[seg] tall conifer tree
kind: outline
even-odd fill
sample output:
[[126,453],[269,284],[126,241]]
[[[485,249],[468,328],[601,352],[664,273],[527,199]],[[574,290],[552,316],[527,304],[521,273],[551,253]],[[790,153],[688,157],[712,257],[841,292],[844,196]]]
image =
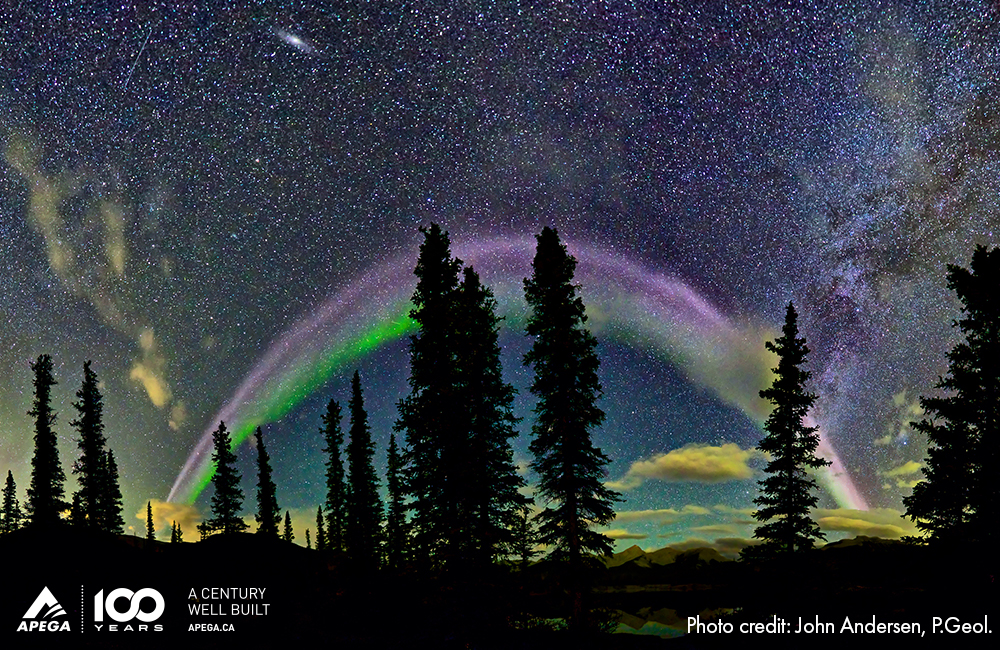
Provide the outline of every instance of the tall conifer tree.
[[526,332],[535,339],[523,362],[534,367],[534,380],[530,390],[538,399],[530,449],[534,457],[531,468],[539,475],[538,492],[549,504],[538,516],[540,542],[553,547],[554,557],[567,559],[576,574],[586,550],[610,555],[612,540],[590,528],[609,523],[614,517],[613,504],[620,497],[602,484],[608,459],[592,442],[591,432],[604,421],[605,415],[596,402],[602,391],[597,376],[599,362],[596,352],[596,339],[585,327],[585,307],[573,282],[576,260],[568,254],[556,231],[547,227],[537,237],[537,249],[533,264],[533,277],[524,281],[526,301],[531,309]]
[[586,625],[582,580],[584,553],[591,551],[606,555],[612,551],[611,539],[591,528],[609,523],[614,517],[613,505],[620,497],[602,484],[609,458],[592,441],[591,432],[603,423],[606,414],[596,405],[602,389],[597,376],[599,364],[596,339],[586,328],[585,306],[573,283],[576,261],[567,251],[555,230],[545,227],[538,237],[532,277],[524,281],[525,297],[530,309],[526,330],[534,341],[523,362],[535,368],[531,391],[538,399],[534,411],[533,438],[529,448],[534,458],[531,466],[539,478],[537,492],[548,504],[537,516],[539,541],[553,548],[552,557],[568,561],[573,596],[570,626],[579,630]]
[[346,543],[348,556],[360,572],[370,572],[378,568],[381,555],[381,527],[383,516],[382,505],[378,493],[379,483],[373,465],[374,447],[364,405],[359,373],[355,371],[351,385],[352,395],[348,405],[350,413],[350,441],[347,448],[349,475],[348,480]]
[[107,482],[102,473],[106,468],[104,455],[106,441],[103,431],[103,398],[100,392],[96,374],[91,368],[91,360],[84,363],[84,375],[81,388],[76,394],[78,401],[72,404],[79,416],[69,423],[78,430],[78,445],[80,456],[73,466],[73,473],[77,475],[80,486],[79,513],[80,523],[106,531],[105,513],[107,496],[104,489]]
[[294,541],[294,535],[291,522],[289,511],[286,510],[284,521],[283,532],[282,539],[290,543]]
[[51,407],[51,388],[57,383],[53,377],[53,364],[50,356],[42,354],[30,365],[33,372],[34,400],[32,410],[27,413],[34,418],[35,428],[34,440],[35,444],[34,454],[31,462],[32,473],[27,494],[26,509],[32,524],[45,524],[58,522],[62,511],[69,506],[64,500],[64,489],[65,475],[59,460],[56,435],[52,427],[57,416]]
[[214,493],[211,503],[213,518],[201,525],[205,533],[220,532],[225,534],[243,532],[248,526],[239,515],[243,506],[244,494],[240,486],[241,477],[236,468],[236,457],[231,448],[231,439],[224,422],[220,422],[219,426],[213,433],[214,452],[212,458],[215,465],[215,472],[212,478]]
[[470,267],[463,270],[463,280],[456,294],[456,331],[454,346],[458,371],[458,396],[455,412],[465,427],[466,439],[455,451],[464,456],[466,462],[456,461],[462,492],[457,511],[459,521],[458,532],[464,537],[462,556],[475,563],[485,564],[508,552],[513,542],[512,532],[518,519],[518,512],[529,500],[517,490],[525,484],[516,471],[510,440],[517,435],[514,427],[518,419],[513,414],[512,406],[516,391],[503,379],[498,338],[500,320],[495,313],[496,302],[490,290],[481,284],[477,273]]
[[765,542],[760,546],[751,548],[750,556],[763,556],[791,553],[812,548],[816,538],[826,539],[810,516],[810,510],[817,505],[816,483],[806,470],[822,468],[830,463],[815,455],[819,442],[818,429],[804,425],[804,419],[816,399],[815,395],[806,391],[805,385],[811,374],[801,368],[809,351],[803,338],[798,337],[797,316],[793,305],[789,302],[781,337],[765,343],[766,349],[778,355],[778,365],[773,370],[775,378],[771,387],[760,392],[761,397],[770,401],[774,406],[764,425],[766,434],[757,447],[772,458],[764,470],[769,475],[759,483],[762,493],[754,501],[759,507],[752,517],[764,523],[755,530],[754,537]]
[[340,454],[344,439],[341,424],[341,409],[339,403],[332,399],[328,402],[326,411],[322,418],[323,425],[320,430],[325,442],[323,450],[328,456],[325,462],[326,470],[326,548],[321,550],[343,551],[345,547],[346,513],[346,491],[343,462]]
[[272,478],[272,471],[269,460],[270,460],[263,441],[262,430],[258,427],[255,434],[256,441],[258,476],[257,499],[257,512],[255,518],[258,525],[257,533],[277,537],[279,533],[280,511],[276,498],[276,487]]
[[449,236],[436,224],[419,230],[424,236],[415,270],[417,280],[410,315],[418,325],[418,333],[410,338],[410,394],[398,403],[399,415],[395,429],[406,434],[406,491],[410,498],[411,522],[411,549],[416,560],[441,564],[457,554],[455,532],[458,522],[457,509],[465,488],[457,478],[463,470],[458,464],[464,462],[460,449],[467,438],[462,419],[456,417],[458,370],[454,350],[455,296],[459,283],[458,277],[461,261],[451,257]]
[[1000,248],[987,249],[979,245],[973,253],[970,270],[953,264],[948,266],[948,288],[955,292],[962,306],[962,318],[954,324],[963,333],[963,339],[948,353],[949,373],[936,384],[944,395],[921,398],[921,405],[929,417],[913,425],[915,429],[927,435],[929,443],[926,462],[922,470],[925,479],[914,486],[912,494],[904,499],[906,514],[935,543],[985,544],[990,549],[994,540],[1000,494],[993,473],[998,466],[998,446],[1000,442],[1000,303],[996,293],[1000,280]]
[[148,501],[147,504],[146,533],[146,539],[149,541],[155,541],[155,528],[153,520],[152,510],[151,505],[151,501]]

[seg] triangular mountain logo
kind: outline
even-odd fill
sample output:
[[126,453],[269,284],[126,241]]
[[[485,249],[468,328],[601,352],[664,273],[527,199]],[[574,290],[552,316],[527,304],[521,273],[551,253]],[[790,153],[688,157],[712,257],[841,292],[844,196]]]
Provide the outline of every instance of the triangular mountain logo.
[[55,616],[66,615],[65,611],[47,587],[43,587],[43,589],[33,603],[29,608],[23,618],[28,619],[34,619],[39,617],[39,613],[45,608],[48,608],[42,616],[42,618],[48,619]]
[[70,631],[69,620],[56,621],[51,619],[68,616],[66,612],[46,585],[42,590],[28,609],[18,627],[16,631]]

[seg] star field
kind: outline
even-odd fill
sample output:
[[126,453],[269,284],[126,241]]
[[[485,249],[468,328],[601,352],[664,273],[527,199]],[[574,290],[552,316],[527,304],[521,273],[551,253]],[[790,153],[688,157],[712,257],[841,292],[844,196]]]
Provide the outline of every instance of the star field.
[[[779,327],[786,303],[794,300],[811,353],[816,419],[845,470],[833,483],[857,490],[853,503],[827,488],[820,499],[828,537],[855,533],[898,536],[912,529],[899,515],[927,445],[908,425],[945,366],[958,306],[945,287],[945,264],[967,264],[975,244],[997,245],[1000,148],[997,9],[984,2],[760,3],[737,9],[722,3],[501,3],[419,1],[354,3],[17,3],[0,10],[0,296],[0,474],[12,469],[23,499],[32,453],[30,360],[45,352],[55,359],[57,428],[64,467],[76,458],[71,405],[88,358],[102,381],[108,442],[119,460],[128,524],[148,499],[165,500],[190,454],[234,396],[281,338],[332,300],[387,269],[401,272],[391,290],[357,303],[374,315],[411,287],[420,225],[438,221],[469,252],[497,238],[529,237],[551,224],[567,240],[641,269],[652,285],[677,280],[689,299],[752,350]],[[747,521],[762,461],[751,452],[760,435],[758,407],[731,396],[756,391],[753,376],[766,362],[715,366],[705,327],[671,314],[622,316],[599,284],[580,288],[599,338],[607,422],[596,439],[612,459],[608,479],[625,491],[614,535],[648,548],[701,539],[727,549],[753,532]],[[319,414],[330,396],[346,400],[349,374],[360,368],[381,470],[408,367],[405,342],[395,337],[330,377],[266,428],[280,502],[305,528],[323,493]],[[507,378],[520,390],[518,460],[526,462],[531,410],[530,373],[519,361],[528,344],[514,326],[501,337]],[[509,290],[531,272],[514,256],[495,263],[494,278]],[[685,472],[685,463],[709,449],[722,475]],[[239,452],[246,494],[253,495],[252,454],[246,445]],[[704,336],[686,357],[672,349],[687,340],[687,326]],[[661,327],[666,344],[641,338]],[[501,297],[517,324],[516,300]]]

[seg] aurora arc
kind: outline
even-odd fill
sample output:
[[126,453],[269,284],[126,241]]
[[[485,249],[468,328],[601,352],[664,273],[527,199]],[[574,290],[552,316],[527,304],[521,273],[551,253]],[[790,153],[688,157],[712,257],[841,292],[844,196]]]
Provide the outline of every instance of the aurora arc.
[[[679,279],[647,269],[621,255],[580,243],[566,242],[578,262],[576,277],[587,308],[588,325],[596,334],[664,356],[694,382],[714,392],[720,400],[741,410],[760,427],[766,418],[770,407],[757,393],[771,383],[776,357],[763,346],[777,334],[768,327],[731,321]],[[279,336],[203,434],[173,484],[167,500],[193,503],[211,480],[212,432],[220,420],[228,423],[234,447],[251,436],[255,428],[280,419],[335,374],[356,360],[416,330],[408,302],[416,282],[412,274],[415,257],[407,256],[372,270],[344,289],[331,296],[312,313]],[[526,313],[521,280],[529,274],[536,244],[532,237],[483,237],[453,245],[454,255],[476,269],[485,284],[493,290],[499,311],[508,327],[522,324]],[[820,454],[833,463],[819,474],[820,483],[842,508],[868,509],[866,503],[853,484],[821,427]]]

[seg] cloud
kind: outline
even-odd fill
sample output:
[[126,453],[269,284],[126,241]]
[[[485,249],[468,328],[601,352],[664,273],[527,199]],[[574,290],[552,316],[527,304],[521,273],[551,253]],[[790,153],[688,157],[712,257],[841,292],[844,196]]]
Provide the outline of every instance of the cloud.
[[[197,524],[202,521],[202,515],[194,506],[180,503],[159,501],[154,499],[150,501],[152,508],[154,526],[157,531],[169,531],[174,520],[180,525],[186,540],[191,541],[197,539]],[[146,531],[147,512],[144,505],[141,510],[134,515],[141,522],[141,526],[135,526],[136,530]]]
[[689,504],[684,506],[680,509],[673,508],[617,512],[615,516],[615,521],[622,523],[640,521],[653,521],[659,523],[670,523],[678,517],[688,515],[704,515],[709,514],[709,510],[703,507]]
[[[129,242],[126,235],[131,225],[126,189],[114,169],[83,167],[52,172],[43,165],[43,151],[29,131],[10,129],[4,154],[4,161],[20,174],[28,191],[25,220],[40,237],[44,245],[50,270],[65,288],[75,296],[90,302],[105,324],[126,335],[138,338],[142,356],[134,361],[128,377],[142,387],[157,408],[168,406],[172,396],[165,372],[166,359],[158,350],[145,308],[136,291],[146,283],[128,281]],[[173,417],[173,423],[179,426],[181,420]]]
[[688,482],[719,483],[727,481],[750,479],[753,475],[753,470],[747,465],[748,461],[756,457],[764,457],[761,452],[753,448],[744,450],[734,443],[727,443],[720,446],[690,444],[663,454],[657,454],[647,459],[634,462],[622,480],[605,483],[612,489],[627,491],[641,485],[645,480],[655,479],[673,482]]
[[923,465],[919,462],[913,461],[908,461],[902,465],[881,473],[882,476],[890,477],[910,475],[918,473]]
[[618,540],[619,539],[632,539],[634,540],[645,539],[649,536],[646,534],[632,533],[624,529],[613,529],[608,531],[603,531],[602,534],[612,539]]
[[[883,472],[879,472],[879,475],[887,478],[894,479],[894,485],[898,488],[911,488],[924,479],[924,477],[920,471],[923,466],[922,462],[908,461],[899,466]],[[883,484],[883,489],[891,489],[893,483],[887,483]],[[920,474],[914,478],[905,478],[903,477],[911,476]]]
[[183,425],[187,418],[187,413],[185,403],[181,401],[174,404],[171,408],[170,417],[168,424],[171,429],[175,431],[179,430]]
[[[24,132],[10,131],[4,155],[5,162],[20,174],[28,189],[26,221],[42,238],[51,270],[67,290],[91,303],[105,322],[120,331],[133,334],[135,315],[126,315],[123,307],[128,291],[127,285],[122,282],[128,257],[123,192],[112,169],[102,176],[89,169],[67,170],[51,174],[42,164],[42,151],[32,137]],[[103,256],[88,241],[96,231],[103,235]],[[71,210],[68,206],[80,204]]]
[[739,530],[738,527],[730,524],[714,524],[702,526],[692,527],[689,530],[693,532],[710,535],[713,534],[719,534],[732,536],[744,531]]
[[896,539],[908,535],[920,535],[919,531],[911,520],[902,518],[900,511],[889,508],[877,508],[866,511],[843,508],[837,509],[817,509],[814,513],[815,520],[823,532],[843,532],[854,536],[861,535]]
[[140,360],[133,362],[129,377],[133,381],[139,383],[145,390],[152,403],[159,408],[165,407],[169,402],[172,396],[170,388],[166,381],[165,376],[166,357],[160,353],[152,328],[144,328],[139,337],[142,356]]
[[847,532],[856,535],[862,535],[889,538],[899,538],[906,534],[902,527],[889,524],[878,524],[859,519],[843,517],[825,517],[817,519],[817,523],[823,531]]
[[127,251],[124,230],[124,213],[122,207],[119,203],[111,201],[102,201],[101,206],[101,212],[104,222],[106,235],[105,242],[105,253],[111,269],[118,277],[124,276],[127,257]]

